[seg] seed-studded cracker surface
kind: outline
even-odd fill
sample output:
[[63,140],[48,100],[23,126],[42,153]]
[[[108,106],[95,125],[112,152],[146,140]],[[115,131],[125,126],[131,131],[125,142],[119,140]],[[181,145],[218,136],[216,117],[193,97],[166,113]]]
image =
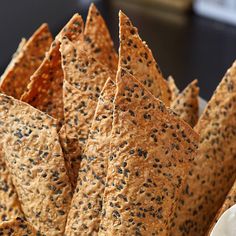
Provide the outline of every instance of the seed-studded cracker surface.
[[73,171],[75,174],[75,182],[76,184],[78,171],[80,166],[81,156],[83,150],[86,144],[89,132],[96,108],[99,95],[107,79],[112,76],[112,73],[106,65],[99,63],[93,56],[82,50],[85,48],[79,44],[81,42],[73,43],[64,37],[62,40],[61,51],[63,60],[64,80],[63,92],[64,106],[64,117],[68,143],[67,147],[70,154],[71,163]]
[[16,217],[23,216],[17,194],[16,193],[15,187],[13,185],[10,174],[6,166],[4,159],[4,153],[2,152],[2,148],[1,146],[0,153],[0,220],[1,222],[9,220]]
[[1,81],[0,88],[1,92],[19,99],[24,92],[30,80],[30,76],[33,74],[43,61],[45,54],[49,48],[53,40],[47,24],[42,24],[35,32],[31,37],[12,60],[4,73],[1,77]]
[[63,36],[67,36],[72,40],[77,41],[81,37],[83,30],[83,22],[82,18],[79,14],[75,14],[58,35],[56,39],[52,44],[49,51],[46,55],[44,60],[36,72],[32,76],[28,85],[28,90],[22,95],[21,100],[30,104],[40,110],[50,115],[58,120],[61,125],[64,119],[63,110],[63,103],[62,92],[63,80],[64,76],[61,64],[61,55],[59,50],[60,46],[60,41]]
[[120,37],[119,60],[119,67],[125,68],[147,88],[154,96],[158,98],[164,102],[166,106],[170,106],[171,93],[168,87],[167,81],[164,80],[162,75],[154,58],[151,51],[148,47],[146,43],[139,37],[137,28],[133,26],[130,20],[124,13],[120,12],[119,14],[120,24]]
[[30,223],[26,221],[22,218],[17,217],[17,218],[11,220],[6,222],[0,223],[0,235],[5,236],[45,236],[35,229]]
[[169,226],[169,220],[172,215],[177,200],[187,172],[195,156],[198,140],[198,135],[192,130],[190,126],[172,114],[161,101],[157,99],[137,80],[125,70],[121,70],[118,74],[117,79],[117,90],[114,102],[114,114],[111,141],[111,152],[108,161],[108,167],[106,187],[104,192],[103,215],[100,227],[99,235],[167,235],[167,231]]
[[171,109],[182,119],[186,122],[192,127],[194,127],[198,121],[199,103],[198,94],[199,96],[199,88],[197,85],[197,80],[194,80],[183,90],[171,104]]
[[85,27],[84,36],[85,36],[84,41],[84,46],[89,53],[94,56],[96,60],[97,60],[102,64],[104,64],[108,66],[111,71],[115,74],[116,74],[118,63],[118,56],[114,48],[114,44],[111,38],[109,31],[103,18],[98,10],[93,3],[92,5],[91,3],[88,14]]
[[36,109],[27,104],[4,95],[0,95],[0,130],[5,160],[18,196],[21,204],[22,210],[27,220],[38,230],[44,234],[49,235],[62,235],[64,231],[67,215],[71,199],[71,186],[66,171],[65,164],[57,132],[57,123],[55,119]]
[[173,235],[189,235],[194,236],[205,235],[208,228],[218,210],[222,205],[226,196],[234,182],[236,174],[236,114],[236,64],[235,62],[225,75],[208,104],[200,118],[195,128],[200,137],[199,149],[192,168],[189,172],[182,196],[179,202],[173,223]]
[[103,195],[105,187],[107,168],[107,163],[110,151],[110,137],[112,125],[113,113],[113,102],[116,87],[114,83],[111,79],[108,79],[100,95],[93,122],[91,128],[87,144],[84,152],[78,177],[77,186],[72,201],[71,208],[69,212],[66,229],[66,235],[98,235],[99,227],[102,216],[101,214],[102,208]]

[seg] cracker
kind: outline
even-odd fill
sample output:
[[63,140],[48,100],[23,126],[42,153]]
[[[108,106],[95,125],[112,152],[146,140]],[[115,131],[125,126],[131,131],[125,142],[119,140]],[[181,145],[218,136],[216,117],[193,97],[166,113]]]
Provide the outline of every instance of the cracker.
[[219,85],[200,118],[195,128],[200,137],[200,141],[198,153],[193,166],[189,173],[180,202],[178,206],[173,224],[173,235],[204,235],[218,210],[222,205],[226,196],[234,182],[236,175],[236,167],[235,163],[236,149],[236,89],[236,63],[231,67],[228,71]]
[[73,196],[72,202],[67,221],[66,231],[66,235],[95,235],[99,232],[99,227],[102,215],[101,215],[103,195],[104,191],[107,171],[107,161],[110,151],[110,137],[112,125],[113,113],[113,101],[115,94],[115,83],[110,79],[108,79],[100,95],[94,119],[91,127],[88,141],[83,155],[77,183],[77,187]]
[[169,76],[167,82],[168,80],[168,86],[170,90],[171,94],[171,103],[176,99],[179,94],[180,91],[179,90],[176,84],[175,85],[175,81],[173,77],[171,76]]
[[57,132],[57,123],[55,119],[36,109],[27,104],[4,95],[0,95],[0,132],[2,139],[3,150],[5,154],[6,164],[11,175],[12,180],[17,192],[21,204],[22,210],[27,220],[38,230],[44,234],[49,235],[63,235],[68,210],[71,199],[71,186],[67,175],[63,156]]
[[161,101],[157,99],[140,83],[124,70],[118,71],[117,84],[118,88],[114,102],[114,116],[111,139],[111,151],[108,161],[107,181],[104,195],[103,212],[104,213],[100,227],[99,235],[167,235],[167,231],[169,226],[169,220],[175,207],[181,187],[187,172],[194,158],[198,140],[198,135],[193,131],[189,125],[174,116],[164,105]]
[[146,43],[142,41],[138,34],[138,30],[132,24],[130,20],[125,14],[120,11],[119,15],[120,23],[120,38],[119,61],[119,66],[126,69],[136,78],[142,83],[143,83],[148,90],[156,97],[161,99],[167,106],[169,106],[171,97],[170,91],[168,87],[167,83],[164,79],[153,56],[151,51],[148,47]]
[[100,93],[107,79],[113,75],[113,74],[106,65],[100,64],[95,58],[84,51],[79,42],[77,43],[73,43],[64,37],[61,46],[61,50],[63,61],[63,67],[65,79],[63,88],[64,94],[64,119],[66,128],[68,145],[68,154],[69,152],[73,171],[75,175],[75,184],[76,182],[81,159],[81,152],[84,148],[88,137],[89,131],[94,115]]
[[236,204],[236,182],[234,182],[234,184],[231,189],[226,198],[222,206],[218,211],[212,223],[208,232],[208,235],[210,236],[210,234],[213,229],[215,225],[218,221],[224,212],[234,205]]
[[28,222],[23,219],[18,217],[10,221],[4,222],[0,224],[0,235],[7,236],[43,236],[43,234],[42,234],[38,231]]
[[4,159],[4,155],[1,149],[0,154],[1,154],[0,159],[0,220],[1,222],[9,220],[16,217],[22,216],[22,213],[20,205],[15,189],[12,182],[11,177],[5,163]]
[[36,72],[32,75],[31,80],[28,86],[28,90],[22,95],[21,100],[30,104],[36,108],[52,116],[58,120],[62,124],[64,119],[63,108],[62,88],[63,84],[63,77],[64,79],[63,71],[61,65],[61,55],[59,50],[60,46],[59,40],[64,36],[68,36],[72,40],[77,41],[81,36],[83,29],[83,20],[79,14],[75,14],[59,34],[56,40],[52,43],[51,47],[44,60]]
[[46,52],[49,48],[52,41],[52,37],[47,24],[42,24],[35,32],[23,47],[20,51],[13,59],[9,66],[4,73],[1,78],[1,82],[0,87],[1,92],[19,99],[26,89],[26,87],[30,80],[30,77],[36,70],[39,67],[43,60]]
[[116,73],[118,64],[118,56],[114,48],[114,44],[110,35],[109,31],[103,18],[98,10],[93,3],[92,5],[91,3],[89,10],[86,22],[84,34],[85,36],[84,41],[84,45],[89,53],[89,54],[94,56],[96,60],[103,64],[107,65],[114,74]]
[[30,83],[29,83],[27,91],[22,95],[21,100],[48,114],[57,119],[62,123],[63,121],[63,107],[62,94],[63,76],[63,72],[61,66],[61,56],[59,51],[60,45],[59,43],[53,43],[43,62],[36,72],[32,75]]
[[171,104],[171,109],[182,119],[186,122],[193,128],[196,124],[198,119],[199,105],[198,94],[199,96],[199,88],[197,85],[197,80],[194,80],[183,90]]

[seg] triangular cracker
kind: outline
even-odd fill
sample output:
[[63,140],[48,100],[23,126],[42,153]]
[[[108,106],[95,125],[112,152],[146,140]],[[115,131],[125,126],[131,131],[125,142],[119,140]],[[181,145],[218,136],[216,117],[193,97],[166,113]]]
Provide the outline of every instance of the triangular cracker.
[[107,181],[104,195],[103,216],[100,228],[99,235],[126,235],[128,231],[128,235],[167,235],[167,231],[169,226],[169,221],[175,207],[185,176],[195,155],[195,151],[197,147],[198,135],[184,122],[177,118],[167,109],[161,101],[156,99],[152,94],[145,89],[143,85],[125,70],[121,70],[118,74],[117,84],[118,88],[114,102],[114,116],[111,139],[111,152],[109,156],[107,177]]
[[84,27],[84,23],[82,17],[77,13],[73,15],[73,16],[63,28],[56,37],[56,40],[61,42],[62,38],[65,36],[73,42],[78,42],[76,41],[80,40],[83,35]]
[[67,214],[71,199],[71,186],[67,175],[63,156],[57,132],[57,121],[51,117],[27,104],[4,95],[0,95],[0,133],[2,138],[2,142],[6,163],[19,198],[23,212],[27,220],[38,230],[47,235],[59,235],[63,234],[67,216]]
[[61,50],[63,61],[64,78],[65,78],[63,89],[64,91],[64,117],[67,135],[68,147],[68,154],[69,152],[73,171],[75,174],[75,184],[76,182],[81,159],[81,152],[84,148],[88,137],[89,131],[94,115],[100,93],[107,79],[113,75],[107,66],[101,64],[93,57],[83,50],[83,47],[81,47],[80,42],[76,43],[72,43],[69,39],[63,38],[61,46]]
[[37,71],[32,75],[30,84],[28,86],[28,91],[25,92],[21,98],[21,100],[30,104],[40,110],[52,116],[57,119],[61,123],[63,123],[64,116],[63,113],[63,100],[62,95],[63,77],[64,79],[63,71],[61,65],[61,55],[59,50],[60,44],[59,40],[65,35],[71,39],[77,41],[81,36],[83,29],[83,20],[79,14],[75,14],[59,34],[56,40],[52,44],[50,49],[41,65]]
[[176,99],[179,94],[180,91],[179,90],[176,84],[175,85],[175,81],[173,77],[171,76],[169,76],[167,82],[168,82],[168,86],[170,90],[171,94],[171,103]]
[[0,221],[6,221],[16,217],[23,216],[21,210],[20,202],[19,201],[16,192],[15,188],[13,185],[10,174],[6,166],[4,159],[4,155],[1,149],[0,154]]
[[118,56],[114,48],[114,44],[111,38],[109,31],[103,18],[98,10],[93,3],[92,5],[91,3],[89,10],[86,22],[84,34],[85,35],[84,44],[85,48],[86,46],[86,51],[87,51],[97,60],[101,63],[106,65],[110,68],[111,72],[112,70],[115,74],[117,69],[118,63]]
[[0,223],[0,235],[7,236],[43,236],[43,234],[42,234],[33,227],[30,223],[26,221],[22,218],[16,218],[14,219],[6,222]]
[[212,223],[208,232],[208,235],[210,236],[210,234],[215,225],[218,221],[224,212],[236,204],[236,181],[233,186],[227,196],[222,206],[217,213]]
[[193,166],[189,173],[180,202],[178,206],[173,224],[173,235],[188,235],[195,236],[204,235],[218,210],[222,205],[228,192],[233,184],[236,176],[236,132],[235,134],[236,126],[236,63],[231,67],[228,71],[219,85],[200,118],[195,128],[200,137],[200,141],[198,153]]
[[166,81],[164,80],[150,49],[148,47],[146,43],[142,41],[138,34],[138,30],[132,24],[129,18],[125,14],[120,11],[119,15],[120,23],[120,38],[119,61],[119,67],[125,68],[136,78],[142,83],[143,83],[148,90],[156,97],[160,99],[164,102],[166,106],[170,105],[171,94]]
[[28,91],[23,94],[21,100],[28,103],[38,109],[52,116],[57,119],[61,122],[63,121],[63,109],[62,94],[63,76],[63,72],[61,68],[61,56],[59,50],[60,46],[59,43],[54,43],[51,47],[39,69],[34,73],[28,86]]
[[196,124],[198,119],[199,105],[199,101],[198,97],[199,93],[199,88],[197,85],[197,80],[194,80],[183,90],[171,104],[171,108],[179,117],[185,121],[193,128]]
[[77,187],[73,196],[71,207],[68,217],[65,235],[93,235],[98,234],[100,222],[102,217],[101,213],[103,196],[105,185],[107,170],[107,163],[110,151],[110,138],[113,116],[113,101],[115,94],[115,90],[116,86],[112,80],[108,79],[100,95],[94,119],[91,127],[88,141],[83,155],[77,183]]
[[27,85],[30,81],[30,77],[36,70],[39,67],[43,60],[46,52],[49,48],[52,41],[52,37],[47,24],[42,24],[35,32],[23,47],[20,51],[13,59],[10,66],[6,69],[5,73],[1,77],[1,81],[0,88],[1,92],[19,99],[26,89]]

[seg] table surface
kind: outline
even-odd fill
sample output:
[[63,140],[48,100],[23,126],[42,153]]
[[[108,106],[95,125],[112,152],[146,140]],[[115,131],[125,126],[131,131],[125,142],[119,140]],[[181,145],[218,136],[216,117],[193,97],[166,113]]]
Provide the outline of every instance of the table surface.
[[[236,27],[228,25],[198,16],[193,13],[181,14],[161,9],[149,8],[132,3],[126,0],[100,1],[95,2],[106,20],[117,49],[119,44],[118,37],[118,11],[121,9],[130,17],[134,25],[138,27],[141,38],[147,42],[153,53],[165,77],[169,75],[173,75],[179,88],[183,89],[188,83],[197,78],[199,82],[201,96],[206,99],[209,99],[221,79],[236,57]],[[79,12],[85,19],[89,1],[85,0],[49,0],[34,1],[26,0],[17,1],[9,0],[0,2],[0,29],[2,33],[0,39],[0,72],[3,72],[22,37],[29,37],[34,30],[43,22],[48,22],[52,32],[55,35],[71,16],[74,12]]]

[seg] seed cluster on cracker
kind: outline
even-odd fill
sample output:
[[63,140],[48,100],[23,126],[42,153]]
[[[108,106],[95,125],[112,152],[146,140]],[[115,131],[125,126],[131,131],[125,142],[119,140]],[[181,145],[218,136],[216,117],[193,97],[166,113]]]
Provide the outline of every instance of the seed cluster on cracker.
[[196,236],[210,234],[212,228],[222,213],[236,202],[235,185],[236,163],[236,63],[229,69],[204,111],[198,120],[198,102],[199,90],[196,79],[182,91],[178,89],[173,78],[165,80],[146,42],[142,41],[137,29],[123,12],[119,12],[119,36],[120,40],[119,53],[115,51],[113,42],[105,22],[93,3],[91,4],[85,25],[80,14],[75,14],[53,40],[47,24],[43,24],[28,40],[23,39],[1,79],[0,92],[0,235],[44,235],[48,236],[65,235],[71,236],[80,235],[184,235]]

